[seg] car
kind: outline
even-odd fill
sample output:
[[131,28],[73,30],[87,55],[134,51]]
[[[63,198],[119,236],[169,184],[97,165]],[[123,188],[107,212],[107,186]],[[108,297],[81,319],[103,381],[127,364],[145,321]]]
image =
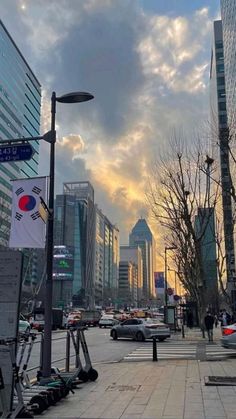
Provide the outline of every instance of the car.
[[230,324],[232,325],[224,326],[222,328],[222,332],[221,345],[226,348],[232,349],[236,349],[236,324]]
[[30,332],[31,328],[30,323],[23,317],[25,316],[20,315],[20,316],[19,322],[18,329],[19,334],[28,333]]
[[98,326],[99,324],[99,328],[105,327],[104,328],[108,327],[112,327],[119,324],[119,321],[113,317],[111,316],[103,316],[99,321]]
[[145,318],[147,319],[133,318],[134,319],[129,319],[125,321],[118,325],[112,327],[110,334],[111,337],[115,340],[121,337],[130,338],[134,339],[138,341],[144,341],[147,339],[155,338],[160,341],[164,341],[166,339],[170,337],[170,330],[169,326],[155,319]]

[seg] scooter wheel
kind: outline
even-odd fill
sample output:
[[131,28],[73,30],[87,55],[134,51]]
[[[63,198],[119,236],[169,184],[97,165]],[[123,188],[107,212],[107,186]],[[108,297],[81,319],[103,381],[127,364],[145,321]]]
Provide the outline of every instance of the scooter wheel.
[[78,377],[81,381],[86,382],[88,381],[89,377],[88,378],[88,373],[86,371],[82,370],[81,370],[78,375]]
[[97,370],[96,370],[92,368],[90,368],[90,369],[87,374],[88,374],[88,379],[91,381],[96,381],[97,377],[98,379],[98,374]]
[[32,397],[29,404],[31,405],[35,404],[39,406],[34,410],[35,415],[36,414],[40,414],[45,410],[49,407],[48,406],[46,402],[42,396],[41,395],[37,395]]

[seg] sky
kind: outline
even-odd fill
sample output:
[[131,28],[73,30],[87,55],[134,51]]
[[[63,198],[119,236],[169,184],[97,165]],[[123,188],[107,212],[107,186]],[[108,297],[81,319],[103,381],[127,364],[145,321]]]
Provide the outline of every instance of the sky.
[[[170,137],[174,131],[183,129],[190,141],[195,130],[208,119],[209,105],[209,67],[210,63],[213,20],[218,19],[220,15],[219,0],[22,0],[0,0],[0,17],[41,84],[42,88],[42,109],[41,134],[50,130],[50,99],[52,90],[59,96],[70,91],[88,91],[94,95],[94,100],[85,103],[69,105],[58,103],[56,119],[57,131],[56,158],[56,193],[62,193],[62,182],[79,181],[90,181],[94,187],[96,203],[109,220],[119,228],[121,244],[127,244],[129,233],[139,217],[150,217],[145,195],[151,170],[161,153],[165,152]],[[40,156],[40,175],[49,175],[49,145],[42,141]],[[150,222],[153,231],[158,231],[158,226]]]

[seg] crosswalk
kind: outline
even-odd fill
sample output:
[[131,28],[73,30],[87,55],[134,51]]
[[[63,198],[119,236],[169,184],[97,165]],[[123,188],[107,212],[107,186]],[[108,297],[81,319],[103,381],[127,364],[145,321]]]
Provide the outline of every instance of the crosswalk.
[[[177,359],[188,360],[195,359],[199,359],[203,360],[204,358],[208,360],[215,359],[223,359],[233,355],[236,356],[236,351],[234,350],[226,349],[217,344],[209,344],[204,345],[204,355],[201,349],[201,356],[198,350],[198,345],[191,343],[167,341],[162,343],[157,344],[157,354],[158,360]],[[153,354],[153,349],[152,342],[147,342],[143,344],[138,348],[131,352],[122,359],[125,361],[139,361],[152,360]]]

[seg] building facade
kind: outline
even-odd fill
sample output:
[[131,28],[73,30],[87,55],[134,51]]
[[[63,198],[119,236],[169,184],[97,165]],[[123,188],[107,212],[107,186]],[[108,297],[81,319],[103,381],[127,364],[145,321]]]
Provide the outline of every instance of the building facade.
[[[39,82],[0,19],[0,141],[15,138],[31,137],[39,135],[40,125],[41,92],[41,87]],[[36,141],[30,143],[34,150],[34,154],[31,160],[23,162],[0,163],[0,216],[1,220],[0,227],[0,245],[7,246],[9,237],[12,193],[11,179],[38,176],[39,143]]]
[[211,106],[212,134],[213,141],[212,154],[215,160],[219,161],[220,165],[220,172],[222,188],[222,198],[223,220],[224,236],[226,261],[227,283],[232,283],[235,276],[235,266],[234,231],[234,226],[232,209],[231,188],[230,167],[230,160],[228,143],[229,139],[229,134],[226,104],[225,74],[224,55],[224,48],[222,28],[222,21],[214,21],[213,32],[213,43],[211,60],[210,77]]
[[140,306],[143,298],[143,266],[142,251],[140,247],[138,246],[120,246],[120,261],[122,262],[127,261],[125,262],[130,262],[134,265],[136,266],[137,272],[137,305]]
[[232,129],[234,134],[236,129],[236,84],[235,80],[236,68],[236,56],[235,52],[236,38],[236,5],[235,0],[221,0],[221,12],[223,28],[224,57],[225,73],[226,86],[227,104],[228,126]]
[[119,263],[119,231],[96,206],[96,232],[95,255],[95,304],[101,306],[107,306],[112,305],[116,302],[118,287]]
[[[66,304],[74,299],[74,305],[89,307],[94,307],[94,278],[95,244],[95,216],[94,193],[92,185],[88,182],[72,182],[63,184],[63,194],[56,197],[55,214],[55,223],[54,244],[67,246],[71,251],[73,255],[73,274],[70,281],[66,279],[55,280],[55,296],[57,292],[56,289],[65,287],[65,292],[67,296]],[[62,290],[62,296],[65,301],[65,298]],[[68,287],[71,293],[69,297]]]
[[118,292],[119,306],[128,308],[132,307],[137,307],[137,296],[138,274],[137,265],[131,262],[125,261],[120,261],[119,266],[119,283]]
[[150,300],[155,298],[154,273],[155,261],[155,251],[156,253],[155,245],[155,241],[151,231],[145,219],[142,218],[137,221],[130,234],[129,239],[129,245],[134,246],[139,246],[142,252],[143,266],[143,304],[150,304]]
[[200,240],[201,248],[201,254],[203,265],[204,276],[203,280],[206,287],[206,296],[208,304],[215,310],[219,309],[218,308],[218,282],[217,265],[216,261],[217,257],[216,248],[216,242],[215,219],[215,212],[214,208],[198,208],[198,212],[195,218],[195,229],[196,233]]

